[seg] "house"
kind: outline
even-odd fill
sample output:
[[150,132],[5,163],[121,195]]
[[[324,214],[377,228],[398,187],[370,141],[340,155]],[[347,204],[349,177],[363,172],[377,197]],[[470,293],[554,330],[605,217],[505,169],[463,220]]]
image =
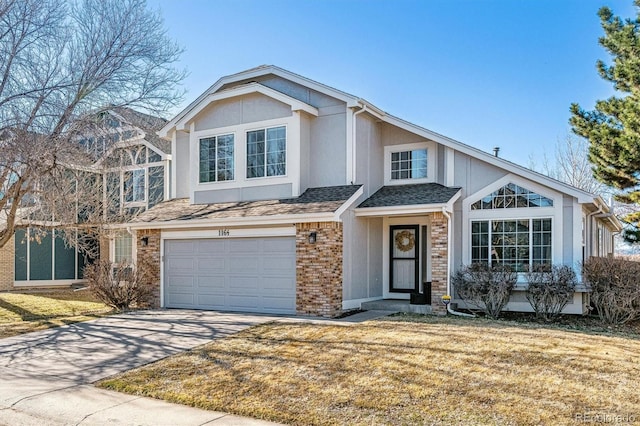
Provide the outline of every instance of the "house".
[[[393,116],[365,100],[274,66],[262,66],[221,78],[160,130],[160,137],[170,142],[172,155],[169,197],[127,224],[136,233],[135,248],[138,267],[155,286],[158,306],[167,307],[310,315],[330,317],[379,299],[409,299],[412,292],[430,290],[431,312],[445,314],[442,296],[453,293],[448,278],[458,266],[475,262],[503,262],[521,272],[534,263],[577,265],[589,256],[612,256],[614,235],[620,231],[620,225],[603,199]],[[522,273],[507,310],[531,311],[524,295],[525,279]],[[588,301],[587,287],[580,286],[564,312],[582,314]]]
[[[167,121],[127,108],[113,108],[96,116],[96,126],[78,138],[78,144],[94,163],[83,169],[86,174],[97,177],[102,186],[104,202],[89,206],[95,210],[98,206],[104,209],[104,215],[116,222],[110,241],[105,241],[103,249],[116,262],[133,262],[132,235],[122,227],[117,226],[118,221],[127,220],[167,198],[169,185],[170,144],[157,136],[156,131],[164,125]],[[11,241],[0,250],[0,291],[24,287],[67,286],[82,280],[84,267],[90,256],[76,244],[70,244],[64,237],[62,229],[53,222],[45,224],[28,219],[29,208],[25,212]],[[97,256],[99,242],[94,239],[87,244],[95,244]]]

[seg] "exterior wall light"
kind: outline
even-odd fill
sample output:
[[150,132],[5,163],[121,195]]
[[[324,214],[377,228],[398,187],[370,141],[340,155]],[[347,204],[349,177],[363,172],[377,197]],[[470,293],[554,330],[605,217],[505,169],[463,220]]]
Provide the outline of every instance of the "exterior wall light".
[[309,234],[308,241],[311,244],[315,244],[317,240],[317,232],[312,232]]
[[141,238],[141,245],[144,246],[148,246],[149,239],[150,238],[145,236]]

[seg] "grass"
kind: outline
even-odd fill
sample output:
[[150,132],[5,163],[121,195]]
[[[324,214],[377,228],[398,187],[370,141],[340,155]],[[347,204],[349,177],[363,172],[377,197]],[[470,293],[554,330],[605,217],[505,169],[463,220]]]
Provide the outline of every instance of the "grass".
[[57,289],[56,290],[0,293],[0,338],[21,334],[63,325],[93,319],[110,311],[109,307],[98,301],[88,291],[81,291],[75,292],[71,290]]
[[406,424],[492,424],[503,425],[576,424],[579,415],[623,416],[640,423],[640,395],[637,391],[637,379],[640,375],[640,335],[608,335],[480,319],[440,318],[423,316],[374,321],[351,326],[272,323],[251,328],[232,336],[101,382],[102,387],[204,408],[297,425]]

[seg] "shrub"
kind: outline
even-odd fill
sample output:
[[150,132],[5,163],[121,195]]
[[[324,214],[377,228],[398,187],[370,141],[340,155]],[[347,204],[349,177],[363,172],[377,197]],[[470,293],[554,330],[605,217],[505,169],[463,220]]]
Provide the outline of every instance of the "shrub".
[[517,281],[517,273],[512,271],[510,267],[500,264],[489,265],[484,263],[475,263],[470,265],[461,267],[452,277],[452,282],[459,295],[465,302],[468,306],[472,306],[481,311],[491,318],[496,319],[509,300],[511,292]]
[[609,324],[622,324],[640,318],[640,263],[620,258],[600,258],[592,257],[583,263],[583,278],[591,288],[591,300],[594,308],[602,321]]
[[153,290],[151,286],[142,282],[136,269],[131,265],[125,264],[115,265],[108,261],[100,261],[85,267],[85,277],[89,283],[89,288],[96,296],[101,301],[119,311],[128,310],[135,306],[139,308],[146,306]]
[[526,293],[526,297],[533,309],[537,318],[541,318],[547,321],[551,321],[559,315],[564,308],[573,297],[577,283],[577,277],[575,272],[572,267],[564,265],[534,265],[527,274],[528,286]]

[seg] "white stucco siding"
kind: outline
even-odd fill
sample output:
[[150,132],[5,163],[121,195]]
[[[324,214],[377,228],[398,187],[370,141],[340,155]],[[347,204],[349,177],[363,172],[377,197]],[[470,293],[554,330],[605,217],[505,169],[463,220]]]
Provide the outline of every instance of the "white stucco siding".
[[254,80],[267,87],[271,88],[287,95],[293,98],[304,102],[317,108],[321,108],[340,105],[347,105],[342,101],[332,97],[296,83],[277,76],[267,75]]
[[351,184],[347,181],[346,172],[346,109],[343,112],[330,115],[319,116],[312,119],[310,129],[310,142],[309,187],[316,187]]
[[343,268],[343,309],[350,309],[359,308],[361,302],[370,300],[382,298],[382,276],[383,272],[381,263],[382,255],[382,218],[357,218],[351,210],[342,215],[344,237]]
[[356,116],[356,179],[358,184],[364,184],[365,195],[370,196],[383,185],[384,179],[383,172],[384,150],[382,139],[381,125],[372,117],[365,113]]
[[182,198],[189,197],[190,191],[189,181],[190,167],[189,161],[190,155],[189,135],[179,130],[176,135],[176,149],[172,160],[175,164],[175,175],[171,178],[175,180],[175,198]]
[[247,123],[256,122],[291,116],[291,107],[281,102],[258,93],[254,93],[235,98],[222,100],[209,105],[194,118],[195,126],[196,131],[232,126]]

